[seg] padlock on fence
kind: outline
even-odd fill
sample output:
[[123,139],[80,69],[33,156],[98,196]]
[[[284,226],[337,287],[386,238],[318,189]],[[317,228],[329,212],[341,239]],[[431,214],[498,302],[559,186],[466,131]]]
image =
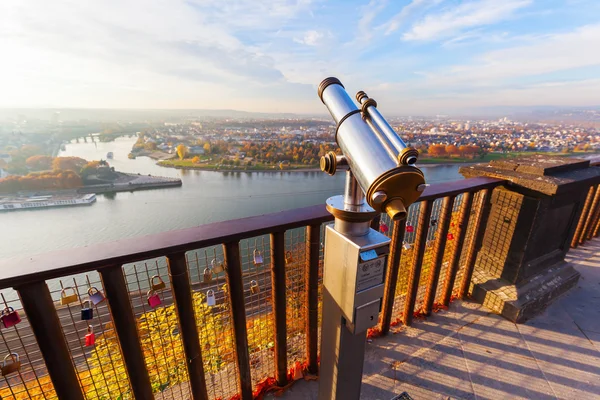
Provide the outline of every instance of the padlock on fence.
[[157,291],[162,290],[166,288],[166,284],[165,283],[160,276],[156,275],[154,275],[151,279],[151,286],[152,290]]
[[380,225],[380,232],[384,234],[385,234],[389,231],[389,227],[383,222],[381,222]]
[[95,344],[95,334],[94,334],[92,325],[88,325],[87,333],[85,336],[85,346],[87,347],[94,346]]
[[407,233],[413,233],[414,231],[414,227],[411,225],[406,225],[405,229]]
[[11,327],[21,322],[21,319],[17,311],[16,311],[11,307],[6,307],[2,312],[0,319],[1,320],[4,327],[7,328]]
[[[8,353],[10,354],[6,355],[2,363],[1,370],[3,376],[6,376],[11,374],[20,370],[21,364],[19,355],[16,353]],[[8,363],[7,364],[7,360],[10,356],[12,362]]]
[[405,242],[404,244],[403,242],[403,249],[405,250],[409,250],[413,247],[410,244]]
[[207,293],[207,305],[212,307],[216,305],[216,300],[215,295],[213,290],[208,290]]
[[250,290],[252,294],[257,294],[260,292],[260,288],[257,282],[258,281],[252,280],[250,283]]
[[289,264],[293,262],[293,256],[292,252],[288,250],[288,251],[285,252],[285,260],[286,264]]
[[203,282],[206,283],[210,283],[212,280],[212,271],[209,267],[205,268],[203,275]]
[[158,294],[156,294],[153,290],[149,290],[147,293],[147,301],[150,307],[154,309],[155,308],[162,304],[162,302]]
[[261,266],[263,263],[263,258],[262,254],[258,249],[254,249],[253,256],[253,261],[255,266]]
[[[93,309],[93,305],[91,301],[87,300],[82,303],[81,316],[81,320],[89,320],[93,319],[93,314],[94,316]],[[87,303],[87,308],[86,306]]]
[[[66,305],[74,303],[79,301],[78,295],[74,288],[72,287],[66,287],[61,290],[61,303],[62,305]],[[68,289],[74,293],[67,295],[67,293]]]
[[214,274],[218,274],[224,271],[224,266],[223,262],[217,262],[216,258],[215,260],[214,258],[211,263],[212,273]]
[[103,293],[99,291],[96,287],[91,287],[88,289],[88,293],[90,301],[95,305],[99,304],[100,303],[105,300],[105,297]]

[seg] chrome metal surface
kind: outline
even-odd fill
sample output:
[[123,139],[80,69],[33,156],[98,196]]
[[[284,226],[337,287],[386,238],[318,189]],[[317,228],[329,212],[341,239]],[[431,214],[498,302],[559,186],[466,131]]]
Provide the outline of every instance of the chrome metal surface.
[[364,120],[370,128],[380,141],[385,149],[389,157],[396,163],[398,162],[398,152],[395,150],[393,145],[388,140],[386,135],[382,133],[378,127],[373,123],[372,119],[368,118]]
[[359,206],[364,204],[364,194],[361,188],[355,178],[351,170],[347,170],[346,173],[345,189],[344,194],[344,202],[346,205]]
[[[379,129],[387,138],[392,145],[396,150],[396,154],[399,154],[407,146],[404,142],[399,136],[396,132],[374,106],[370,106],[365,109],[371,118],[373,122]],[[366,96],[362,96],[360,100],[361,104],[365,102],[369,98]]]
[[372,201],[377,204],[380,204],[386,201],[387,197],[387,194],[383,191],[379,190],[381,191],[376,191],[372,196]]
[[370,221],[364,222],[350,222],[346,220],[340,218],[336,218],[334,224],[335,230],[346,235],[355,237],[359,236],[363,236],[369,233],[370,225]]
[[421,184],[417,186],[417,191],[419,192],[423,192],[429,185],[430,184]]

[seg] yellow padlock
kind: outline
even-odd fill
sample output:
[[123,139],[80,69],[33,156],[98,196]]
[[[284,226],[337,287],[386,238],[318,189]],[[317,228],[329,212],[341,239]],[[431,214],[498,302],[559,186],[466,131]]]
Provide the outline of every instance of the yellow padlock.
[[[74,303],[79,302],[78,294],[77,293],[73,287],[66,287],[61,290],[61,303],[62,305],[66,305]],[[74,293],[67,295],[66,293],[67,290],[70,290]]]
[[203,276],[203,279],[204,283],[210,283],[212,280],[212,272],[210,268],[205,268]]
[[[19,355],[16,353],[10,353],[5,356],[5,357],[2,363],[1,370],[3,376],[6,376],[11,374],[20,370],[21,364]],[[12,363],[7,363],[7,359],[10,357],[12,359]]]
[[260,292],[260,288],[257,282],[258,281],[252,280],[250,283],[250,290],[252,294],[257,294]]
[[151,279],[151,286],[152,290],[156,291],[165,289],[166,287],[166,285],[160,276],[156,275],[154,275]]
[[292,252],[288,250],[288,251],[285,252],[285,260],[286,264],[292,263],[294,261],[292,256]]

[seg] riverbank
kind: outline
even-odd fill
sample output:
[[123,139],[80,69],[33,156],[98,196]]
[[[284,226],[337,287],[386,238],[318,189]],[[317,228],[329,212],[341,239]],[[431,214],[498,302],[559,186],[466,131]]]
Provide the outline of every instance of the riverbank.
[[178,178],[159,177],[150,175],[132,174],[119,172],[119,178],[110,183],[103,184],[87,185],[76,190],[79,193],[111,193],[127,191],[143,190],[182,186],[182,181]]
[[259,166],[249,166],[239,167],[233,166],[231,167],[223,165],[192,165],[188,163],[179,163],[160,161],[156,165],[166,168],[171,168],[183,170],[195,170],[217,172],[317,172],[321,170],[318,166],[299,167],[293,166],[284,167],[282,170],[279,166],[266,167],[261,165]]

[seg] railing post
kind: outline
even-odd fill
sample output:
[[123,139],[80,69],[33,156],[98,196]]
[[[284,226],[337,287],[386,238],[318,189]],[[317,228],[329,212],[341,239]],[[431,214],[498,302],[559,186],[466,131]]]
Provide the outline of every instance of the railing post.
[[187,360],[186,364],[190,380],[192,395],[194,400],[208,400],[208,396],[207,391],[198,331],[195,316],[194,305],[190,283],[185,253],[178,253],[167,257],[170,279],[174,296],[174,300],[179,322],[184,349]]
[[441,212],[438,221],[439,231],[434,246],[432,257],[432,261],[433,265],[431,266],[428,285],[423,302],[423,311],[425,315],[430,315],[436,295],[439,277],[445,250],[452,211],[455,199],[455,196],[448,196],[443,199]]
[[238,370],[240,375],[240,384],[239,391],[242,400],[252,400],[252,384],[250,368],[247,333],[245,309],[244,289],[242,277],[241,263],[239,247],[238,241],[227,243],[223,245],[224,258],[227,271],[226,278],[231,308],[235,346],[236,361]]
[[318,359],[317,355],[318,349],[318,285],[320,242],[320,231],[321,225],[317,224],[307,226],[306,251],[306,274],[305,278],[306,286],[306,313],[307,317],[306,326],[308,372],[314,374],[318,374]]
[[411,268],[408,281],[403,319],[404,324],[409,327],[412,323],[413,313],[419,284],[420,276],[425,250],[429,224],[432,208],[432,202],[428,200],[420,202],[420,211],[414,247],[416,252],[413,256]]
[[472,277],[476,259],[477,249],[482,239],[482,229],[485,225],[482,223],[484,216],[488,210],[488,205],[487,205],[489,194],[489,190],[484,188],[481,192],[480,207],[478,215],[475,218],[473,229],[473,236],[470,242],[466,259],[464,271],[458,295],[459,298],[463,299],[468,292]]
[[579,218],[573,238],[571,242],[571,247],[575,248],[578,246],[581,235],[586,221],[591,213],[590,212],[591,203],[597,188],[597,186],[591,186],[586,197],[582,211]]
[[589,231],[595,227],[595,224],[593,224],[593,220],[596,219],[597,214],[600,212],[599,201],[600,203],[600,189],[597,189],[593,198],[589,212],[585,219],[583,229],[579,238],[579,244],[584,244],[588,237]]
[[279,386],[285,386],[287,383],[287,335],[286,312],[286,286],[285,253],[285,232],[275,232],[270,235],[271,255],[272,302],[275,320],[275,339],[274,354],[276,362],[275,378]]
[[398,280],[404,236],[406,220],[402,220],[393,222],[390,249],[390,253],[388,257],[388,262],[382,306],[382,315],[380,329],[383,335],[387,334],[390,328],[396,289]]
[[452,250],[452,254],[449,266],[446,273],[445,285],[442,292],[441,304],[448,307],[453,290],[461,256],[463,247],[465,240],[470,218],[474,195],[470,191],[463,194],[461,207],[456,230],[456,235],[454,248]]
[[121,265],[114,265],[100,270],[100,275],[110,309],[115,328],[119,341],[124,360],[134,395],[136,399],[153,399],[152,389],[143,353],[138,336],[137,323],[132,310],[125,280]]
[[41,352],[58,398],[63,399],[84,400],[78,379],[61,326],[49,289],[44,281],[40,281],[15,288],[18,292],[25,312]]

